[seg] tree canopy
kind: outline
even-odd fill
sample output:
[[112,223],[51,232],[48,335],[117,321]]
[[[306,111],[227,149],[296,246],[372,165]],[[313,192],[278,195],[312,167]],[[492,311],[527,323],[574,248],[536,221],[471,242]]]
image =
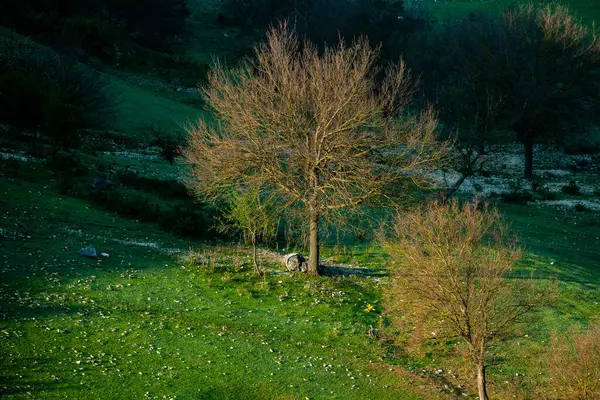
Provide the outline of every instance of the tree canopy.
[[321,54],[313,44],[298,39],[296,34],[284,24],[269,31],[266,42],[256,47],[254,58],[236,69],[228,70],[217,64],[210,74],[204,95],[215,116],[215,122],[202,120],[191,128],[188,146],[184,152],[191,169],[190,186],[200,195],[220,199],[240,186],[249,185],[276,193],[284,210],[297,209],[308,220],[310,235],[309,271],[316,274],[319,258],[319,221],[349,209],[390,198],[387,191],[393,183],[402,180],[417,180],[424,171],[442,158],[447,148],[436,141],[436,118],[430,109],[417,117],[407,114],[405,109],[416,86],[402,62],[388,67],[381,82],[374,79],[379,71],[376,65],[377,53],[363,38],[348,46],[341,42],[337,47],[329,47]]

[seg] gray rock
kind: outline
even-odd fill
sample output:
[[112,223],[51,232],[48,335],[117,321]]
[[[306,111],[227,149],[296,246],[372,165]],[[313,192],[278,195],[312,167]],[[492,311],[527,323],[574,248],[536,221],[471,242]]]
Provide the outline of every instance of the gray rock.
[[284,256],[283,258],[283,262],[285,266],[288,271],[293,271],[308,272],[308,264],[306,258],[300,254],[296,253],[292,253]]
[[92,247],[87,247],[80,250],[79,254],[82,256],[93,258],[97,258],[99,256],[95,247],[91,246]]

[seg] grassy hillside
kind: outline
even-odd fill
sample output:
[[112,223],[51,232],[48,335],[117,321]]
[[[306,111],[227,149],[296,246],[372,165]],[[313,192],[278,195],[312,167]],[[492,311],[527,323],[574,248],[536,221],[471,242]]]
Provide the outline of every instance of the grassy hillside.
[[173,131],[182,131],[184,126],[189,122],[193,122],[208,115],[202,110],[173,100],[141,88],[133,86],[116,77],[110,77],[112,85],[120,96],[117,117],[114,127],[126,136],[144,140],[148,130],[148,125],[159,124],[163,129]]
[[[249,248],[236,243],[208,242],[173,234],[171,213],[160,223],[143,222],[143,209],[157,214],[178,206],[202,209],[183,193],[174,200],[167,190],[183,192],[176,180],[181,178],[180,166],[161,161],[155,149],[78,152],[75,163],[57,172],[51,162],[30,157],[16,149],[0,149],[0,398],[147,399],[441,399],[474,398],[471,368],[455,353],[456,343],[450,340],[420,357],[410,356],[397,345],[383,308],[382,288],[387,284],[385,253],[373,243],[342,247],[328,242],[323,250],[324,264],[340,267],[341,276],[300,276],[284,271],[280,255],[296,249],[263,249],[259,252],[267,272],[261,279],[253,275]],[[586,326],[600,318],[600,213],[590,210],[557,209],[549,206],[499,204],[527,252],[513,278],[532,275],[544,286],[548,277],[557,281],[555,298],[516,330],[514,336],[498,345],[498,358],[489,370],[490,392],[498,399],[539,397],[548,383],[544,362],[551,332],[568,330],[571,325]],[[148,125],[159,124],[166,130],[181,131],[181,124],[211,115],[192,102],[178,101],[178,95],[160,93],[118,71],[102,70],[121,99],[111,130],[124,137],[148,142]],[[234,58],[246,47],[248,38],[236,29],[222,28],[210,21],[216,1],[191,0],[193,36],[176,51],[204,64],[214,57]],[[463,16],[471,9],[497,10],[509,1],[431,1],[437,16],[450,18]],[[600,5],[592,0],[570,1],[586,20],[600,19]],[[103,194],[89,188],[92,177],[105,173],[115,186]],[[109,256],[96,259],[81,257],[79,250],[92,245]],[[139,74],[139,81],[157,79],[152,73]],[[67,153],[61,153],[57,163],[68,161]]]
[[[214,246],[182,240],[161,232],[151,225],[125,220],[91,207],[88,203],[61,195],[45,187],[45,176],[35,166],[21,168],[18,182],[1,176],[3,218],[0,223],[2,256],[0,297],[1,345],[3,356],[0,361],[0,395],[4,398],[58,398],[242,398],[249,399],[288,398],[393,398],[414,399],[447,398],[434,387],[414,389],[406,376],[382,361],[385,351],[365,335],[370,325],[376,325],[379,314],[377,280],[361,278],[321,278],[301,279],[280,271],[279,257],[266,256],[269,274],[264,280],[253,277],[247,250],[236,246]],[[191,246],[211,261],[207,265],[189,263],[180,257]],[[109,254],[108,258],[87,259],[78,255],[80,248],[92,245]],[[368,303],[376,305],[376,312],[363,312]]]
[[[467,384],[471,372],[457,357],[410,359],[397,347],[367,334],[372,326],[382,339],[387,335],[380,324],[383,316],[380,290],[385,281],[381,251],[371,246],[354,247],[348,253],[334,248],[324,249],[328,266],[340,261],[361,266],[348,269],[345,277],[299,277],[283,271],[277,252],[261,252],[268,273],[264,279],[253,276],[248,249],[235,245],[214,245],[175,237],[150,224],[124,219],[79,200],[58,193],[46,184],[53,177],[42,165],[3,161],[0,182],[2,216],[0,223],[2,263],[0,267],[0,331],[3,356],[0,362],[0,392],[3,398],[72,398],[230,398],[264,399],[303,398],[388,398],[417,399],[451,398],[450,392],[473,391]],[[529,393],[544,383],[544,375],[537,375],[550,331],[566,329],[573,322],[584,323],[600,316],[598,240],[600,233],[599,215],[563,213],[530,206],[508,206],[503,209],[529,251],[520,273],[560,279],[558,299],[519,330],[519,334],[501,347],[511,357],[489,371],[493,391],[501,398]],[[110,255],[90,260],[77,254],[88,245]],[[190,247],[199,255],[191,262],[186,256]],[[146,167],[162,170],[160,162]]]

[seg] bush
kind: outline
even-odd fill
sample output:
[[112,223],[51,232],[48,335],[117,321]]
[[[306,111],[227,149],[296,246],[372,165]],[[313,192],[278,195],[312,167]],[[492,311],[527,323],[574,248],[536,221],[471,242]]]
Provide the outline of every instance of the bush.
[[591,327],[584,331],[578,331],[572,330],[570,334],[564,335],[553,334],[551,341],[550,352],[547,362],[553,394],[562,399],[573,399],[590,400],[600,398],[600,327]]
[[429,19],[424,15],[417,15],[414,10],[406,11],[403,1],[371,0],[309,0],[301,2],[290,0],[279,1],[265,0],[226,0],[221,3],[219,22],[242,26],[263,31],[265,26],[287,18],[300,35],[321,46],[326,43],[330,45],[337,43],[340,36],[349,41],[359,36],[366,36],[374,47],[382,43],[381,55],[383,60],[397,62],[404,48],[404,44],[408,34],[425,27]]
[[84,1],[66,0],[57,1],[39,0],[22,1],[18,0],[4,0],[0,17],[0,23],[15,29],[22,33],[38,35],[53,43],[83,50],[85,54],[92,53],[96,55],[113,55],[112,45],[116,39],[126,39],[125,34],[138,43],[160,50],[169,50],[169,39],[181,33],[189,13],[185,0],[148,0],[144,1],[132,0],[88,0]]
[[59,182],[58,188],[75,196],[86,198],[94,204],[109,211],[115,212],[121,216],[146,222],[156,223],[164,230],[181,236],[198,238],[211,239],[215,237],[224,237],[212,229],[216,215],[216,210],[210,209],[191,201],[174,205],[158,204],[150,194],[133,190],[128,190],[121,187],[116,187],[106,190],[90,189],[89,179],[85,179],[86,184],[77,186],[73,180],[65,179]]
[[563,149],[566,154],[578,155],[589,154],[595,154],[600,152],[600,132],[597,127],[596,129],[577,135],[568,136],[568,140],[564,139],[562,143]]
[[571,180],[568,185],[563,186],[561,189],[563,193],[574,196],[580,196],[581,194],[580,188],[574,180]]
[[186,0],[149,0],[145,1],[133,0],[107,1],[109,13],[123,21],[130,37],[137,42],[148,46],[158,50],[168,50],[168,46],[167,39],[181,33],[185,25],[185,21],[189,15],[189,11],[187,7]]
[[489,399],[486,392],[486,369],[491,360],[491,355],[494,343],[512,335],[515,327],[531,311],[540,296],[534,291],[533,280],[522,279],[515,282],[506,278],[522,255],[522,251],[509,232],[498,211],[484,205],[466,203],[462,205],[455,201],[446,204],[439,202],[431,203],[421,209],[406,211],[398,215],[390,228],[390,235],[381,239],[384,249],[394,263],[390,272],[391,280],[386,289],[387,314],[401,331],[400,338],[405,337],[415,340],[418,346],[437,342],[443,347],[447,340],[459,339],[466,345],[465,362],[471,362],[476,371],[479,400]]
[[510,192],[501,194],[501,200],[506,203],[519,204],[524,205],[529,202],[533,201],[533,196],[531,193],[524,190],[515,190]]
[[61,42],[70,48],[77,49],[85,56],[95,55],[106,60],[114,60],[116,53],[115,44],[120,37],[120,33],[116,27],[105,20],[95,17],[75,16],[63,20],[61,24]]
[[133,189],[138,190],[155,193],[161,198],[165,199],[169,198],[185,200],[192,200],[193,198],[189,193],[189,191],[185,185],[175,180],[162,180],[139,176],[138,174],[129,170],[116,172],[116,180],[121,184],[127,186]]
[[30,41],[13,36],[0,38],[0,52],[5,56],[0,59],[0,92],[11,94],[0,98],[0,120],[26,130],[33,130],[35,138],[38,131],[50,139],[55,155],[60,148],[76,148],[80,141],[79,130],[92,127],[101,127],[109,121],[116,103],[116,95],[108,87],[107,83],[97,72]]
[[180,150],[185,144],[185,139],[183,135],[163,130],[158,123],[148,126],[152,139],[149,145],[159,147],[161,156],[164,159],[169,162],[172,166],[176,157],[180,154]]
[[548,187],[543,181],[539,180],[533,180],[532,183],[532,188],[533,192],[540,196],[542,200],[556,200],[557,198],[557,194],[551,191]]

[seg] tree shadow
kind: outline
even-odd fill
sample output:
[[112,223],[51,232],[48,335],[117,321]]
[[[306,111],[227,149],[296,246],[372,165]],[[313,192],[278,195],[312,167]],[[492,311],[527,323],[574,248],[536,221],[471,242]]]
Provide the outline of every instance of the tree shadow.
[[47,376],[62,375],[64,371],[57,370],[57,358],[45,357],[28,357],[19,360],[19,365],[35,365],[36,369],[45,371],[45,374],[38,371],[32,373],[32,370],[23,371],[21,376],[19,372],[12,375],[8,374],[9,367],[6,362],[0,365],[3,371],[0,375],[0,398],[28,395],[37,398],[43,392],[48,396],[51,392],[60,393],[64,393],[66,389],[75,387],[75,385],[66,383],[58,378],[52,378],[40,379],[39,376]]
[[13,319],[47,319],[56,317],[62,315],[73,315],[78,314],[87,315],[91,312],[90,308],[75,304],[63,305],[54,305],[48,306],[44,305],[40,305],[33,307],[26,305],[21,305],[14,303],[6,304],[0,307],[0,322]]
[[321,276],[338,277],[361,277],[365,278],[370,277],[372,278],[377,277],[384,277],[387,275],[384,269],[365,268],[345,265],[331,266],[319,265],[318,271]]

